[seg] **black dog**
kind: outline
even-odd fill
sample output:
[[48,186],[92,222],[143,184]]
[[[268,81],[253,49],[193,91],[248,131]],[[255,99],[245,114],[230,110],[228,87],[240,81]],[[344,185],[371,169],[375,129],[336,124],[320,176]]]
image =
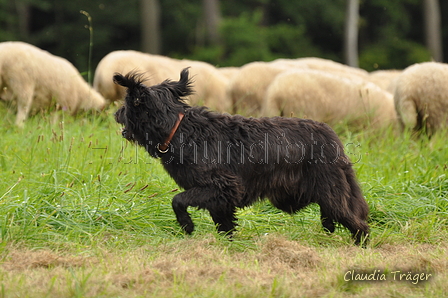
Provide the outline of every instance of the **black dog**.
[[368,214],[368,206],[357,183],[350,161],[344,153],[342,144],[333,130],[325,124],[306,119],[276,117],[272,118],[248,118],[238,115],[234,116],[212,112],[203,107],[190,107],[182,98],[191,94],[192,90],[188,69],[183,69],[179,81],[169,81],[150,87],[144,86],[142,76],[132,72],[126,75],[114,74],[114,82],[127,88],[125,103],[115,114],[116,121],[123,125],[123,137],[145,147],[151,156],[160,158],[165,169],[184,191],[174,196],[172,206],[182,228],[189,234],[193,232],[194,225],[186,209],[190,206],[207,209],[217,226],[218,231],[232,233],[236,225],[235,209],[248,206],[261,199],[268,198],[274,206],[288,213],[293,213],[314,202],[320,206],[322,225],[330,232],[334,231],[336,221],[348,228],[358,245],[368,235],[369,229],[366,219]]

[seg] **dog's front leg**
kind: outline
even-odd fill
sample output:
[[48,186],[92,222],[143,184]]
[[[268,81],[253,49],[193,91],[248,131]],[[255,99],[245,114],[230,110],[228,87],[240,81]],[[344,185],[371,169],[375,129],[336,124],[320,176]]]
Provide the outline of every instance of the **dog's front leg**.
[[184,229],[186,233],[191,234],[194,229],[194,224],[187,210],[189,206],[193,207],[197,207],[203,209],[209,209],[209,205],[213,198],[215,193],[214,187],[195,187],[187,190],[174,196],[172,203],[172,207],[175,213],[180,226]]
[[172,206],[177,218],[177,220],[186,233],[191,234],[194,229],[194,224],[187,209],[190,206],[208,210],[217,227],[218,231],[224,233],[231,235],[234,230],[236,224],[235,211],[235,206],[233,206],[229,197],[230,194],[220,192],[216,187],[211,186],[209,187],[200,187],[192,188],[176,195],[174,197],[172,201]]
[[174,196],[172,202],[172,207],[176,215],[177,221],[187,234],[191,234],[194,229],[194,224],[187,210],[188,206],[192,206],[192,202],[191,191],[185,191]]

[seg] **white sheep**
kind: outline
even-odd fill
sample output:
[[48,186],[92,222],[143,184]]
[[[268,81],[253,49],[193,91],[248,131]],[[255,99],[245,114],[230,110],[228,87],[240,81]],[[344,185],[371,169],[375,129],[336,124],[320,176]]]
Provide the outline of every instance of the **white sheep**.
[[395,89],[396,83],[399,76],[402,72],[402,70],[390,69],[392,70],[379,70],[373,71],[369,73],[369,80],[377,85],[383,89],[393,94]]
[[327,59],[315,57],[304,57],[306,58],[288,59],[277,59],[271,62],[274,63],[288,65],[295,68],[305,68],[323,71],[332,73],[346,77],[356,78],[359,77],[366,79],[368,76],[368,72],[362,69],[353,67],[346,65]]
[[311,69],[324,71],[342,77],[355,79],[368,77],[367,71],[357,68],[350,67],[337,62],[326,59],[311,57],[306,58],[288,59],[279,59],[269,62],[251,62],[241,67],[239,72],[231,79],[228,92],[234,108],[233,113],[239,112],[247,115],[258,116],[264,116],[262,107],[265,93],[269,86],[276,76],[285,71],[296,69]]
[[348,124],[352,128],[357,128],[369,126],[374,127],[381,127],[392,125],[396,122],[396,115],[392,95],[374,84],[361,78],[353,79],[318,70],[303,69],[288,71],[278,75],[269,86],[264,101],[263,113],[268,116],[273,116],[277,115],[302,117],[324,122],[333,125],[343,122]]
[[264,95],[269,85],[276,76],[283,71],[291,69],[291,67],[287,65],[278,65],[267,62],[257,62],[259,61],[246,64],[241,67],[239,72],[231,79],[228,88],[228,96],[231,101],[233,109],[233,113],[241,113],[249,116],[260,116]]
[[17,106],[16,124],[21,127],[31,111],[36,109],[47,108],[52,104],[53,100],[61,107],[75,113],[79,110],[99,109],[103,109],[106,103],[103,97],[87,84],[74,66],[65,59],[51,54],[32,45],[21,42],[1,42],[0,47],[0,99],[13,101]]
[[190,67],[189,71],[194,85],[194,94],[190,96],[190,103],[193,105],[204,105],[213,110],[221,112],[229,112],[231,107],[231,103],[227,96],[227,87],[229,83],[229,79],[214,66],[206,62],[189,60],[183,59],[185,60],[180,60],[180,66],[177,73],[178,76],[182,68]]
[[167,79],[176,79],[179,75],[176,65],[174,59],[159,55],[151,55],[136,51],[130,50],[122,50],[112,52],[103,57],[97,66],[94,77],[93,86],[107,100],[111,102],[123,99],[125,94],[125,88],[114,83],[112,79],[114,73],[126,74],[131,71],[144,73],[145,83],[149,86],[160,83]]
[[448,64],[433,62],[426,62],[412,65],[405,69],[402,74],[398,77],[394,95],[394,99],[399,121],[403,127],[412,129],[418,132],[422,130],[431,135],[439,129],[448,126]]
[[235,67],[229,66],[231,67],[219,67],[217,68],[226,78],[230,80],[239,72],[240,68],[239,67]]
[[108,54],[101,60],[96,69],[94,79],[93,87],[108,100],[113,102],[124,98],[125,88],[113,83],[112,78],[115,72],[126,74],[131,71],[135,71],[143,73],[146,79],[144,83],[149,86],[160,83],[166,79],[177,80],[182,69],[186,67],[190,67],[195,93],[189,97],[191,105],[202,104],[214,109],[221,111],[229,111],[230,104],[226,94],[228,79],[213,66],[205,62],[188,60],[179,60],[160,55],[156,55],[130,50],[115,51]]

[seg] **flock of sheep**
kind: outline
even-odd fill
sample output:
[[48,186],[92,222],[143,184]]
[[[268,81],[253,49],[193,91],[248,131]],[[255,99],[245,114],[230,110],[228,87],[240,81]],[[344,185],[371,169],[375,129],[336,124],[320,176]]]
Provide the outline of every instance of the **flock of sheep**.
[[112,82],[112,75],[117,72],[125,74],[134,71],[145,73],[147,85],[157,84],[167,79],[177,80],[181,69],[189,67],[193,78],[195,94],[188,99],[192,105],[204,105],[221,112],[237,113],[249,116],[292,116],[308,118],[334,125],[343,122],[351,128],[400,126],[423,131],[431,134],[440,128],[448,126],[448,64],[429,62],[414,64],[403,70],[389,70],[369,72],[329,60],[316,58],[280,59],[269,62],[252,62],[240,67],[228,67],[218,68],[202,61],[181,60],[129,50],[111,52],[100,61],[95,72],[93,88],[85,81],[74,66],[65,59],[55,56],[32,45],[21,42],[2,42],[0,46],[0,98],[17,106],[16,124],[21,127],[32,110],[44,109],[56,105],[75,114],[78,110],[103,109],[111,103],[123,99],[125,90]]

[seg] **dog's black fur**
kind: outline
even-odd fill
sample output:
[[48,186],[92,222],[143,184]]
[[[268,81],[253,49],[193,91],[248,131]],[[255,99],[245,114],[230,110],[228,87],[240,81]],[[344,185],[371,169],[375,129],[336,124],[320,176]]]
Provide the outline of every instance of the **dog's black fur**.
[[[235,209],[248,206],[260,199],[268,198],[274,206],[288,213],[294,213],[313,202],[320,206],[322,226],[330,232],[334,231],[336,221],[349,229],[358,245],[368,236],[369,228],[367,222],[368,206],[357,183],[350,161],[344,153],[342,144],[333,130],[326,124],[298,118],[249,118],[212,112],[203,107],[190,107],[182,98],[192,94],[192,89],[188,69],[183,69],[179,81],[167,81],[151,87],[144,86],[142,75],[131,72],[125,76],[116,73],[113,78],[114,82],[128,88],[124,104],[115,114],[116,121],[124,126],[123,137],[145,147],[151,156],[159,158],[168,173],[184,191],[174,196],[172,205],[178,221],[187,233],[193,233],[194,225],[187,210],[189,206],[207,209],[217,226],[218,231],[232,233],[236,225]],[[157,149],[159,144],[164,143],[175,127],[180,113],[185,115],[177,128],[166,153],[162,153]]]

